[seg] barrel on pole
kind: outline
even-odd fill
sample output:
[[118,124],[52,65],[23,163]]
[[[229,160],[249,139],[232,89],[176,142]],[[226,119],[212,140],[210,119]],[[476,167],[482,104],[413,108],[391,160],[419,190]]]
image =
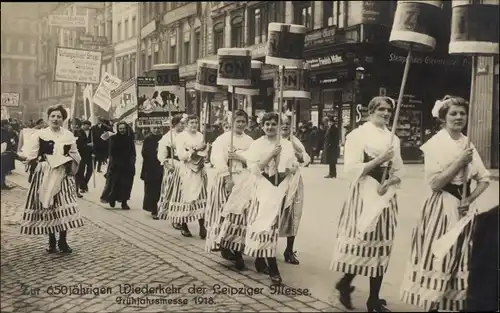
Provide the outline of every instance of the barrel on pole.
[[[304,63],[300,68],[296,67],[285,67],[283,89],[283,97],[286,99],[311,99],[310,86],[310,64]],[[279,75],[277,75],[277,88],[281,88],[281,83],[279,80]]]
[[261,79],[262,67],[262,62],[253,60],[251,62],[251,86],[247,87],[236,87],[234,88],[234,92],[235,94],[251,96],[255,96],[259,95],[260,90],[259,88]]
[[499,55],[499,0],[486,1],[458,1],[454,0],[452,3],[452,14],[451,33],[449,47],[449,54],[476,55]]
[[249,49],[237,48],[222,48],[218,50],[218,69],[217,84],[227,86],[251,86],[252,83],[251,78],[251,52]]
[[196,78],[195,89],[199,91],[204,92],[216,93],[218,90],[217,81],[217,77],[218,65],[216,61],[198,61],[197,76]]
[[270,65],[294,67],[300,68],[303,64],[303,57],[305,37],[307,30],[305,26],[301,25],[274,23],[270,23],[268,26],[268,42],[267,40],[265,63]]
[[436,32],[443,27],[438,24],[442,19],[442,1],[398,1],[393,25],[389,41],[396,46],[407,50],[426,51],[434,51],[436,44]]

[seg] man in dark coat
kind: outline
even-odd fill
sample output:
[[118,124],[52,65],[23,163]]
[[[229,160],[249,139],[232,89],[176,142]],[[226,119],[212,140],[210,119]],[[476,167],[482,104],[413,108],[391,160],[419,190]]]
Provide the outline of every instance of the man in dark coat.
[[78,172],[76,176],[76,180],[77,186],[81,193],[88,192],[88,184],[93,173],[93,146],[90,128],[91,126],[90,121],[84,121],[81,123],[80,130],[75,130],[74,134],[77,138],[77,146],[81,159],[79,166]]
[[163,175],[163,167],[158,160],[157,156],[158,144],[162,137],[160,130],[160,128],[155,126],[151,128],[151,131],[144,140],[141,153],[143,160],[141,174],[140,178],[144,181],[144,189],[143,210],[150,212],[154,220],[158,220],[157,214],[158,207],[157,205],[160,198]]
[[498,270],[499,254],[499,220],[500,210],[499,205],[484,213],[478,215],[475,221],[474,230],[472,238],[472,245],[471,258],[469,264],[469,271],[467,295],[466,306],[465,312],[498,312],[499,308],[498,296],[499,292],[499,274]]
[[334,123],[333,117],[329,117],[327,122],[328,127],[325,133],[324,139],[324,143],[323,154],[326,162],[329,166],[329,174],[324,178],[336,178],[337,174],[336,168],[338,156],[338,149],[339,137],[338,130]]
[[262,129],[259,126],[257,122],[257,118],[256,117],[252,117],[249,119],[249,123],[246,129],[245,128],[245,133],[253,139],[255,140],[260,138],[264,133]]
[[97,166],[97,172],[102,172],[101,167],[106,160],[108,156],[108,142],[102,139],[101,136],[107,131],[112,131],[112,128],[105,124],[103,119],[99,117],[98,123],[91,128],[94,146],[95,162],[94,166]]

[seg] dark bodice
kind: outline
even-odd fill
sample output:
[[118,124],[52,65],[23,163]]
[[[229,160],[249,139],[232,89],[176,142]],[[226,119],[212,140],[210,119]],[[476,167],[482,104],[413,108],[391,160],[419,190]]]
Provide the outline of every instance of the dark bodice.
[[[167,148],[167,159],[168,159],[172,158],[172,150],[174,150],[170,147],[169,146],[165,147]],[[179,159],[177,155],[176,156],[174,152],[173,156],[173,159],[177,160],[178,162],[179,160]]]
[[277,186],[286,178],[286,174],[284,173],[278,173],[278,184],[276,185],[275,177],[276,175],[269,176],[269,174],[264,172],[262,175],[270,182],[275,186]]
[[[42,158],[46,155],[53,155],[55,142],[53,140],[49,140],[47,141],[40,138],[39,139],[39,147],[38,156]],[[68,145],[64,145],[64,149],[63,153],[64,155],[68,155],[71,148],[71,144],[66,144]]]
[[[381,184],[383,180],[387,179],[388,173],[391,167],[391,162],[389,162],[389,164],[387,168],[386,176],[385,178],[383,177],[384,171],[387,167],[379,166],[378,166],[371,170],[367,175],[370,176],[376,180]],[[372,158],[364,152],[364,161],[362,162],[369,162],[374,159]]]
[[[463,188],[463,184],[457,185],[449,183],[443,187],[442,190],[448,192],[459,200],[463,199],[462,198],[461,193],[462,195]],[[466,196],[471,194],[471,180],[468,180],[466,188]]]

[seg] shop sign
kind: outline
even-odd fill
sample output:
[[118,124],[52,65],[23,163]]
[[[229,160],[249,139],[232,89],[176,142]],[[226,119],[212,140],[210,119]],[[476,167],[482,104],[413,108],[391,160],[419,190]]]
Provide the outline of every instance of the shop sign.
[[336,26],[329,26],[324,28],[313,31],[305,35],[304,47],[306,48],[317,47],[335,43]]
[[391,11],[389,6],[391,5],[389,1],[362,1],[362,23],[365,24],[390,25],[391,23],[390,13]]
[[310,64],[312,69],[330,65],[343,63],[345,62],[344,57],[338,54],[333,54],[333,55],[306,60],[306,63]]
[[[425,64],[429,65],[448,66],[469,66],[469,60],[466,58],[435,58],[431,56],[415,56],[410,59],[412,64]],[[388,60],[392,63],[399,63],[404,64],[406,61],[406,56],[395,54],[397,53],[391,53]]]
[[79,37],[79,39],[80,43],[84,45],[97,46],[103,46],[107,45],[107,37],[105,36],[97,36],[87,35],[83,35]]

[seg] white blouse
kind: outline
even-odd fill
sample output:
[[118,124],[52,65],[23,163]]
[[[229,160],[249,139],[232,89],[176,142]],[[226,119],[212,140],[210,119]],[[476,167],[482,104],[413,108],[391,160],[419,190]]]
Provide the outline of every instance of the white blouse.
[[[210,158],[211,162],[218,171],[223,172],[228,171],[228,155],[230,147],[231,137],[231,132],[226,132],[221,135],[213,142],[212,147],[211,157]],[[233,140],[233,147],[235,151],[241,153],[247,151],[251,145],[253,141],[251,137],[243,133],[242,135],[237,135],[235,132]],[[233,161],[233,170],[237,171],[243,169],[243,163],[238,161]]]
[[180,161],[185,161],[189,160],[195,148],[204,142],[203,134],[199,132],[193,134],[187,131],[184,131],[177,136],[174,140],[174,144],[176,149],[177,155]]

